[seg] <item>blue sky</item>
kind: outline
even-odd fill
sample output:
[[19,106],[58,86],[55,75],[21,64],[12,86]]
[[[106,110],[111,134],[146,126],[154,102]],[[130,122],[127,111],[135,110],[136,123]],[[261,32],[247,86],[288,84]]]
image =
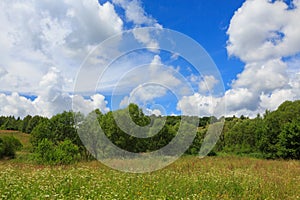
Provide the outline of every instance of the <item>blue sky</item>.
[[[286,100],[295,100],[300,98],[300,30],[298,20],[300,16],[299,1],[260,0],[226,1],[215,0],[207,1],[192,0],[188,1],[170,0],[161,1],[139,0],[98,0],[61,1],[25,0],[21,2],[14,0],[1,3],[0,7],[4,12],[0,14],[1,31],[0,36],[1,53],[0,68],[0,115],[12,115],[24,117],[28,114],[50,116],[63,111],[72,109],[86,113],[96,108],[104,112],[121,108],[132,102],[139,104],[148,113],[167,115],[173,114],[212,115],[220,116],[243,115],[252,117],[259,113],[263,113],[266,109],[273,110]],[[210,62],[207,56],[192,40],[202,46],[217,66]],[[172,40],[175,46],[168,46],[173,52],[160,50]],[[178,41],[179,33],[186,35]],[[155,31],[151,29],[146,27],[155,27]]]
[[173,0],[168,0],[164,1],[143,1],[144,7],[147,13],[149,13],[161,23],[166,28],[172,29],[183,33],[192,38],[202,45],[212,58],[220,70],[226,87],[228,88],[228,86],[238,73],[242,71],[243,65],[237,58],[228,58],[226,48],[226,44],[228,37],[226,34],[230,21],[235,11],[241,6],[244,1],[239,0],[235,1],[222,1],[216,0],[206,1],[192,0],[188,2],[179,0],[171,1]]

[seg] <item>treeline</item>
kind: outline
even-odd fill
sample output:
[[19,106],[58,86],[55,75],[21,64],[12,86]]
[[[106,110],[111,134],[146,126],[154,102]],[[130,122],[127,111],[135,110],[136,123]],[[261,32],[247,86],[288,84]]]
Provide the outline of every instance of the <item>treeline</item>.
[[267,110],[263,116],[257,115],[257,117],[253,119],[249,119],[244,117],[238,118],[235,117],[227,118],[225,124],[223,132],[214,150],[217,152],[224,152],[238,154],[246,154],[271,159],[281,158],[286,159],[300,159],[300,101],[287,101],[281,104],[276,111],[271,112]]
[[[86,116],[79,113],[74,113],[70,111],[55,115],[50,119],[38,116],[28,116],[23,119],[11,117],[0,117],[0,125],[1,129],[10,130],[17,130],[31,134],[32,151],[37,161],[42,163],[57,164],[67,164],[83,159],[88,160],[94,157],[105,156],[114,156],[109,146],[103,137],[99,133],[99,126],[108,139],[117,146],[125,150],[136,153],[143,153],[158,150],[170,143],[179,131],[183,132],[187,135],[195,128],[197,128],[197,134],[191,146],[187,149],[185,153],[194,155],[199,152],[209,125],[213,126],[224,118],[218,119],[215,117],[202,117],[204,118],[181,116],[146,116],[138,106],[134,104],[130,104],[126,109],[110,112],[103,114],[98,109]],[[209,154],[212,155],[221,153],[246,155],[272,159],[280,158],[287,159],[300,159],[300,101],[292,102],[288,101],[280,105],[278,109],[272,112],[268,111],[262,116],[258,115],[253,120],[243,116],[225,118],[225,122],[222,134],[214,148]],[[127,110],[129,112],[130,118],[139,126],[134,126],[128,121]],[[130,135],[125,133],[142,133],[143,138],[139,138],[132,134]],[[144,127],[148,125],[149,129],[140,129],[137,127]],[[167,153],[172,155],[173,151],[169,149]],[[196,122],[197,127],[193,126],[194,122]]]

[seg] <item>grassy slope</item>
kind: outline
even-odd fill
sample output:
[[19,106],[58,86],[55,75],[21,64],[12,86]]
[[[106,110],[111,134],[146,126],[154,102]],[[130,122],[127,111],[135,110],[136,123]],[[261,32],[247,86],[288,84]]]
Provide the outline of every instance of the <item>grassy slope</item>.
[[194,157],[184,157],[174,163],[166,168],[155,172],[144,174],[136,174],[124,173],[112,170],[95,161],[87,163],[82,162],[75,165],[65,166],[50,167],[5,161],[0,161],[0,195],[0,199],[30,199],[34,198],[41,199],[47,198],[58,199],[161,199],[200,199],[300,199],[300,161],[280,161],[262,160],[249,158],[227,157],[208,157],[201,159]]
[[13,136],[18,139],[19,139],[22,144],[24,148],[29,148],[30,146],[30,135],[28,134],[17,131],[0,130],[0,137],[7,136]]

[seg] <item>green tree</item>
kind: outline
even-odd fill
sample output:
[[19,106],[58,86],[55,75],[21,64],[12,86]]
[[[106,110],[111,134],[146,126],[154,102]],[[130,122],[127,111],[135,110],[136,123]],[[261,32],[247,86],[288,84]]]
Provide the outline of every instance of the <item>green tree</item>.
[[32,118],[32,116],[31,115],[27,115],[22,121],[20,127],[19,126],[19,131],[23,132],[24,134],[26,131],[29,123]]
[[[30,118],[27,124],[25,131],[27,133],[31,133],[34,128],[41,122],[44,120],[47,120],[43,117],[39,116],[35,116],[31,118],[29,116],[28,118]],[[27,120],[29,119],[25,119]]]
[[283,129],[279,135],[279,141],[277,145],[278,151],[277,153],[279,157],[293,159],[300,159],[300,126],[299,122],[293,121],[290,123],[285,124],[285,125]]

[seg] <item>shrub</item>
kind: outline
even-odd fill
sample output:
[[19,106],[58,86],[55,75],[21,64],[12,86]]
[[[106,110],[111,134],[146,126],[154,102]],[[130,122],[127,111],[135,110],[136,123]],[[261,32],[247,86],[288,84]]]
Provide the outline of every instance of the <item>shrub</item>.
[[75,162],[79,160],[80,157],[79,152],[79,148],[69,140],[66,140],[56,145],[51,141],[47,139],[43,139],[38,145],[36,149],[35,148],[36,156],[36,160],[41,164],[48,164],[52,165],[65,164],[70,164]]
[[22,147],[22,145],[20,141],[14,137],[12,136],[5,136],[1,139],[0,137],[0,158],[6,157],[11,158],[15,158],[16,154],[16,151],[21,149]]

